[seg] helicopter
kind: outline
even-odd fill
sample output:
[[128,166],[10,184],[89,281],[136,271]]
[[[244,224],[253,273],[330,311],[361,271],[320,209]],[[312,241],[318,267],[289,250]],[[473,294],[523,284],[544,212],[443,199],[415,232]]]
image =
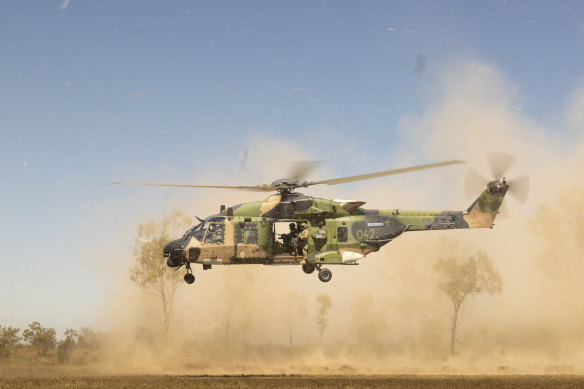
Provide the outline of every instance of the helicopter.
[[[504,198],[510,187],[510,183],[504,176],[504,172],[512,163],[513,157],[505,153],[491,153],[490,161],[494,178],[486,183],[476,171],[471,170],[471,181],[481,181],[482,191],[465,211],[381,209],[363,209],[365,202],[356,200],[326,199],[305,195],[295,190],[319,184],[333,185],[465,163],[459,159],[328,180],[310,181],[301,179],[315,165],[309,161],[301,162],[292,177],[279,179],[267,184],[247,186],[178,184],[143,182],[118,182],[114,184],[177,187],[231,189],[275,193],[263,200],[240,204],[228,207],[221,205],[218,213],[202,219],[197,217],[199,223],[187,230],[183,236],[166,244],[162,254],[170,268],[186,267],[185,282],[191,285],[195,280],[191,265],[201,264],[204,271],[211,269],[213,265],[236,265],[251,264],[274,265],[300,265],[305,274],[311,274],[317,270],[319,281],[328,282],[332,279],[332,272],[325,265],[358,265],[358,261],[381,248],[405,232],[476,228],[492,228]],[[517,184],[519,201],[525,201],[528,185],[528,177],[522,177]]]

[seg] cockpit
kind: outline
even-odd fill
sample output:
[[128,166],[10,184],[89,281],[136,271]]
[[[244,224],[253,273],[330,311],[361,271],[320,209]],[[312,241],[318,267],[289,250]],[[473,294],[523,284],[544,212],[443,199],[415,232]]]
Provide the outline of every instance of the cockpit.
[[193,237],[201,242],[210,243],[223,243],[225,235],[225,217],[214,215],[207,218],[197,225],[196,225],[185,232],[184,238]]

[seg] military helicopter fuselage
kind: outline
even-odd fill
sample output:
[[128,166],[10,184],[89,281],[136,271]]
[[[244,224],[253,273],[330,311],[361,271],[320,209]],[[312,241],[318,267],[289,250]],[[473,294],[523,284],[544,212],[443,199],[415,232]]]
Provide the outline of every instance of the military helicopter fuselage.
[[[262,200],[228,207],[222,206],[219,213],[206,218],[191,228],[180,238],[165,245],[163,252],[168,266],[177,268],[182,266],[186,268],[185,282],[193,283],[195,279],[190,264],[201,264],[204,270],[211,269],[213,265],[256,264],[270,265],[301,264],[304,272],[309,274],[317,270],[319,279],[324,282],[330,281],[333,273],[323,265],[356,265],[359,260],[390,242],[405,232],[476,228],[492,228],[502,202],[510,186],[502,175],[513,162],[513,157],[505,153],[492,153],[488,155],[495,180],[489,182],[483,187],[485,180],[480,177],[482,192],[465,211],[382,209],[362,209],[365,202],[352,200],[331,200],[308,196],[294,190],[320,184],[334,185],[464,163],[460,159],[320,181],[301,181],[318,161],[299,162],[290,177],[259,185],[213,185],[136,182],[117,182],[131,185],[241,190],[260,192],[278,192]],[[514,180],[515,194],[520,201],[525,201],[529,186],[528,176]]]
[[[301,264],[304,272],[309,274],[318,268],[320,281],[328,282],[333,274],[322,265],[354,265],[361,259],[380,248],[405,232],[473,228],[491,228],[508,188],[506,180],[488,182],[487,187],[466,211],[416,210],[389,209],[383,210],[361,208],[364,202],[348,200],[331,200],[307,196],[290,190],[284,190],[261,201],[245,203],[226,208],[222,205],[220,213],[208,217],[190,229],[180,238],[169,243],[164,248],[163,253],[169,267],[179,267],[184,265],[187,269],[186,283],[195,282],[190,268],[190,264],[201,264],[206,271],[213,265],[256,264],[272,265]],[[308,230],[307,242],[299,242],[298,235],[303,226]],[[308,246],[304,256],[302,250],[303,243]],[[282,226],[287,227],[280,233]]]

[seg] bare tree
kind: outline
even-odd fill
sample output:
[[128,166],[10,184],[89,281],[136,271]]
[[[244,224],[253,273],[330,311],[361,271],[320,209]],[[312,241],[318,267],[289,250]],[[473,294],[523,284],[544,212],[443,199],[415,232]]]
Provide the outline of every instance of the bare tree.
[[328,294],[317,294],[316,299],[319,305],[317,309],[316,324],[318,325],[320,333],[320,340],[321,346],[323,343],[324,333],[328,325],[328,312],[332,306],[332,302]]
[[450,297],[453,307],[453,312],[451,322],[451,343],[450,341],[451,354],[455,355],[455,343],[456,331],[459,325],[459,311],[467,296],[474,295],[486,292],[490,294],[501,293],[502,289],[502,279],[499,272],[493,268],[493,261],[484,251],[478,251],[476,257],[471,256],[466,261],[460,261],[454,258],[445,259],[441,259],[435,264],[435,268],[443,278],[439,285],[442,290]]
[[173,311],[174,294],[182,279],[181,274],[174,269],[167,266],[162,254],[164,245],[176,237],[180,231],[191,225],[191,219],[187,217],[177,210],[172,210],[170,214],[164,215],[160,221],[151,220],[138,226],[138,235],[134,250],[136,262],[130,270],[130,279],[145,291],[160,298],[162,304],[164,324],[164,337],[166,340]]

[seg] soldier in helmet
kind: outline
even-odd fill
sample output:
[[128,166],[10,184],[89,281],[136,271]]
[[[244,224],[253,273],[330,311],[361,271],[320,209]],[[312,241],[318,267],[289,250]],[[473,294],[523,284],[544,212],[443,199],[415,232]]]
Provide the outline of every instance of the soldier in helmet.
[[298,247],[302,249],[303,258],[301,262],[302,264],[306,263],[306,261],[308,253],[308,242],[309,232],[306,223],[302,222],[303,223],[299,223],[300,232],[298,234]]
[[288,234],[289,244],[288,246],[291,253],[295,256],[297,256],[298,250],[297,251],[298,239],[298,233],[297,228],[295,223],[290,223],[289,226],[290,233]]
[[209,227],[205,241],[208,243],[220,243],[223,241],[224,229],[224,225],[216,223],[211,223]]

